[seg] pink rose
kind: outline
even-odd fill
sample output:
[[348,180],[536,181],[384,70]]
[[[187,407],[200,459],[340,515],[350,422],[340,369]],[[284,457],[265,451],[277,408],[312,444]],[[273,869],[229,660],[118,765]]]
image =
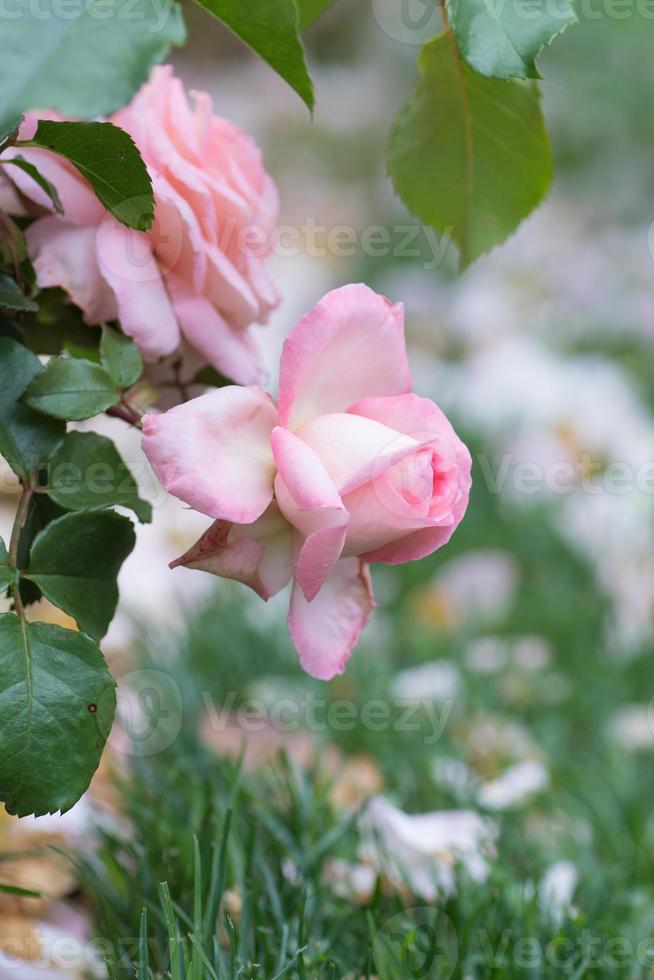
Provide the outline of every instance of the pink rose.
[[[175,353],[183,339],[220,372],[241,383],[265,382],[266,374],[249,325],[265,322],[280,298],[266,266],[278,212],[277,188],[263,167],[260,151],[249,136],[226,120],[214,115],[208,93],[194,93],[195,105],[190,109],[181,81],[174,76],[172,66],[154,67],[149,80],[129,104],[110,120],[130,133],[144,158],[152,179],[156,204],[155,223],[148,235],[124,227],[102,208],[89,186],[66,161],[44,150],[8,150],[6,156],[21,152],[58,188],[64,209],[63,216],[50,213],[27,228],[28,246],[40,287],[59,286],[67,291],[90,325],[118,318],[125,333],[133,338],[148,361]],[[52,204],[42,190],[18,168],[10,168],[15,185],[34,202],[52,213]],[[34,113],[23,123],[21,138],[31,137],[38,119]],[[56,113],[39,113],[39,117],[59,118]]]
[[465,513],[471,484],[471,455],[433,402],[414,394],[405,349],[403,310],[363,285],[348,285],[329,293],[290,331],[281,356],[279,406],[261,388],[231,386],[218,389],[162,414],[145,416],[143,448],[165,489],[216,521],[190,551],[171,564],[203,569],[248,584],[265,600],[293,581],[288,624],[304,669],[317,678],[328,679],[342,672],[374,605],[367,563],[397,564],[427,556],[447,542]]

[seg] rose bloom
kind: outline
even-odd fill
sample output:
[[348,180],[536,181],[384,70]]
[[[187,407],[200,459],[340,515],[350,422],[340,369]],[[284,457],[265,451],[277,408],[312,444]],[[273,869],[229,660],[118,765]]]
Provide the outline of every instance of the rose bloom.
[[304,668],[315,677],[329,679],[342,672],[374,605],[368,568],[370,562],[397,564],[427,556],[447,542],[465,513],[471,482],[470,454],[442,412],[431,401],[413,394],[405,347],[403,309],[361,285],[348,285],[327,294],[290,332],[282,351],[278,406],[260,387],[222,387],[159,415],[145,415],[143,449],[166,490],[216,521],[190,551],[172,564],[202,569],[248,584],[265,600],[293,581],[288,625]]
[[[276,186],[263,167],[260,151],[250,137],[227,120],[213,114],[210,95],[196,91],[192,108],[171,66],[158,66],[130,104],[109,120],[131,134],[147,165],[155,192],[155,221],[149,234],[125,228],[101,206],[90,186],[66,160],[46,150],[18,148],[5,151],[4,158],[20,155],[32,162],[58,190],[65,213],[54,214],[50,199],[32,179],[14,166],[5,171],[28,200],[50,212],[30,225],[26,236],[39,287],[61,286],[81,309],[88,325],[119,319],[123,331],[135,340],[147,360],[153,361],[177,351],[183,338],[211,366],[240,383],[262,383],[267,377],[249,325],[265,322],[280,298],[266,266],[278,213]],[[62,120],[58,113],[30,113],[20,129],[20,139],[31,139],[39,118]]]

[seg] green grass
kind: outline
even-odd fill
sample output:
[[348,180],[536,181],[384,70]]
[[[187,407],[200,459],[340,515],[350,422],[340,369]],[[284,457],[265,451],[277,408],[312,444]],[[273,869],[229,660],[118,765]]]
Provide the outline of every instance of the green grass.
[[[184,707],[182,731],[166,751],[134,760],[132,777],[121,787],[129,829],[98,830],[98,855],[76,857],[96,914],[97,934],[109,943],[108,965],[111,978],[316,978],[421,976],[439,978],[654,978],[654,882],[654,772],[651,753],[627,753],[609,736],[608,721],[623,703],[649,701],[652,676],[647,653],[624,664],[611,659],[602,641],[606,607],[590,569],[563,545],[548,513],[507,513],[478,481],[471,512],[447,553],[384,577],[386,629],[369,635],[343,677],[326,687],[301,674],[283,632],[252,616],[252,608],[227,588],[192,623],[169,670],[181,690]],[[336,895],[325,878],[325,863],[335,858],[355,859],[359,843],[356,814],[335,810],[320,749],[336,745],[345,758],[363,754],[374,759],[383,776],[385,794],[409,813],[476,805],[470,791],[439,784],[433,773],[437,759],[469,759],[468,728],[482,715],[498,725],[518,725],[537,744],[551,772],[550,788],[522,806],[494,816],[499,826],[498,853],[485,884],[472,883],[460,869],[455,895],[439,899],[435,932],[421,913],[406,912],[430,903],[378,885],[366,906]],[[359,723],[342,732],[328,726],[317,737],[316,763],[303,772],[284,756],[253,772],[211,752],[196,734],[204,704],[246,704],[254,683],[269,674],[294,697],[324,698],[321,719],[336,700],[347,699],[359,719],[370,699],[385,701],[395,722],[389,680],[398,669],[436,658],[450,659],[461,666],[463,687],[437,740],[428,714],[419,712],[417,729],[374,731]],[[461,654],[474,629],[447,634],[415,619],[415,595],[443,562],[474,546],[503,546],[519,563],[522,584],[509,615],[492,630],[501,637],[535,632],[550,641],[554,662],[539,673],[505,671],[495,676],[478,676],[465,668]],[[581,876],[572,907],[556,920],[538,901],[538,882],[553,861],[572,859]],[[564,680],[568,695],[558,702],[547,697],[548,689]],[[517,700],[505,683],[508,674],[519,679]],[[422,974],[420,964],[429,959],[432,939],[439,953]],[[240,913],[233,911],[234,892],[240,893]]]

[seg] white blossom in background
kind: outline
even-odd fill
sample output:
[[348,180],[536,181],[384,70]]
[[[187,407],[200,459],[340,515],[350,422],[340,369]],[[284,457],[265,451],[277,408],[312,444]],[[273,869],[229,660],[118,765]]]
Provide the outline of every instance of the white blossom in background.
[[487,809],[498,811],[518,806],[535,794],[547,788],[550,781],[549,771],[541,761],[535,759],[531,759],[512,765],[495,778],[482,782],[479,786],[477,793],[478,803]]
[[497,829],[494,823],[473,811],[465,810],[438,811],[424,814],[410,815],[395,807],[384,797],[378,796],[371,799],[359,822],[361,838],[360,860],[371,866],[398,890],[408,889],[415,895],[427,901],[433,901],[440,895],[451,895],[455,890],[457,866],[461,866],[474,881],[483,882],[489,874],[489,859],[495,855],[494,842],[497,836]]
[[478,778],[462,759],[446,758],[437,758],[433,765],[432,770],[435,783],[439,786],[459,793],[472,792],[478,784]]
[[505,669],[509,662],[509,651],[506,639],[493,636],[481,636],[469,642],[463,654],[464,663],[470,672],[481,675],[489,675],[498,673]]
[[467,644],[463,656],[464,662],[468,670],[478,675],[489,675],[499,673],[512,666],[521,671],[530,672],[540,672],[550,666],[553,654],[549,641],[544,637],[533,634],[514,637],[496,636],[479,636]]
[[446,660],[437,660],[425,664],[403,670],[395,675],[391,681],[391,693],[393,697],[402,700],[446,702],[456,700],[461,690],[461,674],[456,665]]
[[654,749],[654,700],[648,704],[631,704],[623,706],[610,720],[607,727],[609,738],[621,748],[630,751],[650,750]]
[[377,877],[377,872],[372,866],[359,862],[349,862],[339,859],[335,859],[326,863],[323,873],[323,877],[330,885],[335,894],[340,897],[354,901],[358,904],[365,904],[370,900],[375,888]]
[[518,637],[513,640],[512,655],[514,665],[520,669],[531,672],[536,672],[544,670],[549,666],[552,660],[552,649],[548,640],[544,637],[533,634]]
[[555,923],[559,924],[572,907],[572,900],[579,881],[579,871],[573,862],[566,860],[559,860],[549,867],[541,880],[538,892],[540,909]]
[[430,590],[435,600],[447,610],[448,620],[459,626],[468,625],[490,625],[502,620],[509,612],[515,599],[519,583],[519,570],[517,562],[510,553],[494,549],[475,549],[446,561],[432,580]]

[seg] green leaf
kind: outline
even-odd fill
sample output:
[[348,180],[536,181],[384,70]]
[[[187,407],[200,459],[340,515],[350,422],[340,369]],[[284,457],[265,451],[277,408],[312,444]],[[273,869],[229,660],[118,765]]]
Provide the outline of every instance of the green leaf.
[[332,4],[334,0],[297,0],[300,17],[300,31],[303,31],[313,24]]
[[101,365],[75,358],[57,357],[51,359],[26,390],[24,400],[27,405],[36,410],[59,419],[74,420],[78,421],[97,415],[119,401],[119,393],[111,377]]
[[137,381],[143,370],[143,361],[139,350],[132,340],[109,327],[103,327],[100,349],[101,362],[120,389],[127,389]]
[[24,171],[30,177],[34,180],[49,197],[55,209],[58,213],[63,214],[63,207],[56,187],[46,178],[42,175],[35,165],[26,160],[19,155],[10,159],[2,160],[3,166],[13,165]]
[[451,34],[435,38],[424,47],[420,60],[422,79],[415,94],[400,112],[392,128],[388,151],[388,168],[396,190],[409,210],[444,234],[451,235],[458,244],[463,267],[504,240],[545,197],[552,178],[551,151],[541,111],[538,89],[534,82],[487,79],[470,71],[461,61]]
[[136,482],[110,439],[94,433],[71,432],[51,459],[48,469],[48,495],[60,506],[67,510],[79,510],[120,505],[132,509],[142,522],[149,522],[152,517],[152,505],[140,498]]
[[446,0],[449,19],[460,53],[471,69],[485,76],[504,79],[514,77],[540,78],[535,61],[542,48],[578,20],[570,0],[484,0]]
[[109,113],[127,103],[133,94],[148,77],[152,65],[164,60],[171,45],[184,44],[185,30],[180,5],[166,3],[156,4],[148,0],[112,0],[111,4],[81,3],[69,6],[63,17],[58,0],[40,0],[38,12],[28,0],[18,0],[12,6],[13,16],[2,18],[2,58],[0,62],[0,90],[2,94],[0,128],[5,128],[23,111],[37,107],[57,108],[66,116],[88,118]]
[[[17,554],[17,564],[19,571],[24,570],[29,563],[31,546],[38,533],[51,522],[67,513],[61,508],[44,493],[37,493],[32,496],[29,505],[26,520],[20,533]],[[42,592],[34,583],[20,576],[19,587],[21,600],[25,606],[38,601],[42,598]]]
[[135,545],[134,527],[129,519],[109,510],[69,513],[47,525],[36,537],[32,546],[29,566],[25,576],[36,584],[52,603],[74,618],[82,630],[99,641],[106,632],[114,615],[119,595],[116,580],[120,567]]
[[15,886],[3,884],[0,883],[0,893],[26,898],[34,898],[38,899],[42,897],[42,893],[35,891]]
[[97,767],[114,717],[116,704],[115,688],[98,646],[85,635],[50,624],[24,622],[12,613],[0,616],[0,796],[9,813],[20,816],[39,815],[69,810],[86,790]]
[[10,276],[0,273],[0,306],[6,310],[19,311],[34,312],[38,310],[38,305],[26,296],[15,281]]
[[14,584],[16,577],[16,569],[11,565],[6,547],[2,538],[0,538],[0,592],[4,592],[10,585]]
[[27,386],[41,372],[42,367],[37,357],[18,342],[8,337],[0,337],[0,452],[14,472],[25,480],[29,480],[33,471],[46,461],[65,435],[65,423],[46,417],[18,401]]
[[296,0],[250,0],[246,3],[241,0],[196,0],[202,7],[219,19],[264,60],[293,88],[311,111],[315,103],[313,87],[306,65],[304,49],[299,35],[300,27],[299,13]]
[[146,166],[134,142],[124,130],[107,122],[55,122],[41,119],[33,139],[19,145],[34,146],[47,149],[64,157],[71,162],[88,181],[100,201],[116,219],[129,227],[148,232],[154,219],[154,200],[151,182]]

